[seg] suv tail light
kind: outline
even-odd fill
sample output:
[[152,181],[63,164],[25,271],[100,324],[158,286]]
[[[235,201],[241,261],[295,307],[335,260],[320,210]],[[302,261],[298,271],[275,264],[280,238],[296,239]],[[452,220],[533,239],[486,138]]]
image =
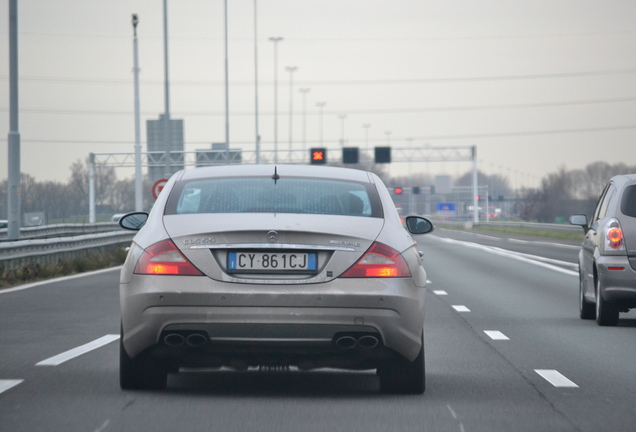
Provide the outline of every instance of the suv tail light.
[[623,231],[617,218],[612,218],[608,220],[605,230],[606,233],[603,245],[603,253],[609,253],[613,255],[626,253]]
[[178,249],[171,240],[167,239],[151,246],[143,252],[138,261],[134,271],[135,274],[168,275],[186,275],[201,276],[202,274]]
[[349,278],[390,277],[410,277],[411,274],[407,264],[401,254],[394,249],[382,243],[375,242],[363,256],[350,268],[340,277]]
[[615,228],[610,228],[610,229],[607,234],[607,237],[609,241],[609,246],[613,249],[619,249],[622,243],[623,236],[622,234],[622,230],[619,228],[613,227]]

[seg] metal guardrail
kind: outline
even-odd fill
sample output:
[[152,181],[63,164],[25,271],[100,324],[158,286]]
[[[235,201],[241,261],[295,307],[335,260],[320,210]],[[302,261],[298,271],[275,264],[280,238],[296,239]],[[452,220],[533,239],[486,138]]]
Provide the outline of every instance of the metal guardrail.
[[[120,228],[116,222],[104,222],[92,224],[82,224],[78,223],[70,224],[60,224],[25,227],[20,228],[20,240],[49,238],[54,237],[62,237],[82,235],[103,232],[115,231]],[[0,241],[7,241],[7,228],[0,228]]]
[[114,247],[124,247],[130,244],[135,232],[119,230],[84,235],[43,239],[34,239],[0,243],[0,273],[34,264],[47,265],[60,261],[84,256],[91,252],[101,252]]

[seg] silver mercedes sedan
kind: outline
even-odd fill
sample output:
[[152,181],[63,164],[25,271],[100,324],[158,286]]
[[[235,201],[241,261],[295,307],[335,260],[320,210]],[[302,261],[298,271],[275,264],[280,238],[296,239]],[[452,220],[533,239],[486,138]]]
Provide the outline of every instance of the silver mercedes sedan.
[[386,187],[375,174],[359,170],[321,166],[265,165],[241,165],[192,169],[175,173],[161,192],[150,213],[131,213],[120,219],[120,226],[137,231],[120,276],[121,325],[120,384],[123,389],[159,389],[167,386],[167,375],[183,368],[272,368],[376,370],[383,392],[421,394],[425,388],[425,366],[423,333],[426,274],[412,234],[425,234],[434,230],[430,220],[412,215],[402,223]]

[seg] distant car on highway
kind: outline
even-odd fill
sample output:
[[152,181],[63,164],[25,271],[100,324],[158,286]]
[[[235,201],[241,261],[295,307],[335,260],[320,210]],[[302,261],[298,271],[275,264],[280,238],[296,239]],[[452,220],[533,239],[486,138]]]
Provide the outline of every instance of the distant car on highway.
[[427,218],[407,215],[404,227],[383,182],[373,173],[343,168],[308,166],[247,165],[203,168],[177,172],[168,182],[149,213],[130,213],[118,221],[123,228],[138,230],[121,273],[120,286],[121,307],[120,385],[124,389],[165,388],[168,374],[182,367],[227,367],[242,370],[252,367],[313,369],[326,367],[344,369],[377,370],[382,390],[393,393],[422,393],[425,388],[425,368],[423,328],[426,275],[418,248],[411,234],[428,234],[434,227]]
[[128,213],[116,213],[118,214],[113,214],[111,217],[111,222],[119,222],[120,219]]
[[591,220],[588,220],[586,215],[574,215],[570,217],[570,223],[584,227],[585,235],[579,257],[579,267],[580,279],[579,300],[580,318],[585,319],[595,319],[599,325],[608,326],[617,325],[620,312],[628,312],[630,308],[636,308],[636,174],[614,176],[603,190]]

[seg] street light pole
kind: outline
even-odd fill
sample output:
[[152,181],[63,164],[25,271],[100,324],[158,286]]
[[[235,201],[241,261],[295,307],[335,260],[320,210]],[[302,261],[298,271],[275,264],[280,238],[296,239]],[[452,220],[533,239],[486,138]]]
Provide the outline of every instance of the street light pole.
[[230,153],[229,149],[230,145],[229,130],[229,76],[228,53],[228,23],[227,4],[227,0],[224,0],[224,44],[225,48],[224,50],[225,54],[224,58],[225,74],[225,142],[226,144],[225,149],[225,153],[226,163],[229,164],[230,162],[229,158]]
[[260,162],[260,144],[259,121],[259,114],[258,91],[258,46],[257,39],[258,41],[257,22],[257,0],[254,0],[254,63],[255,67],[254,71],[255,79],[254,78],[255,84],[255,143],[256,163],[259,164]]
[[311,92],[310,91],[310,88],[302,88],[298,90],[303,96],[303,152],[306,148],[306,99],[307,93]]
[[10,93],[9,97],[10,111],[10,125],[8,136],[8,175],[7,188],[8,223],[7,238],[11,241],[20,239],[21,200],[20,193],[21,186],[20,151],[20,135],[18,125],[19,112],[18,105],[18,11],[17,0],[9,0],[9,71]]
[[345,143],[345,120],[347,117],[347,115],[345,114],[341,114],[337,117],[340,119],[341,119],[341,139],[340,141],[341,147],[344,147]]
[[284,39],[281,37],[270,37],[269,40],[274,43],[274,148],[274,153],[275,163],[278,163],[278,90],[278,73],[277,75],[278,67],[278,43]]
[[171,160],[171,141],[170,108],[169,86],[168,35],[167,0],[163,0],[163,4],[164,48],[164,96],[165,110],[163,122],[163,126],[164,138],[166,171],[165,174],[166,178],[170,177],[172,173]]
[[367,123],[366,122],[363,126],[365,130],[365,151],[369,152],[368,151],[368,130],[371,125]]
[[322,147],[323,143],[323,109],[326,104],[326,102],[320,102],[316,103],[316,105],[320,110],[320,144]]
[[289,146],[288,162],[292,162],[292,154],[293,132],[293,76],[294,72],[299,68],[295,66],[290,66],[285,68],[289,73],[290,78],[289,81],[289,133],[288,148]]
[[134,51],[134,108],[135,112],[134,116],[135,138],[135,144],[134,148],[135,154],[135,211],[143,211],[143,206],[141,162],[141,147],[140,124],[140,105],[139,82],[138,48],[137,27],[139,20],[137,14],[132,14],[132,22],[134,33],[133,49]]

